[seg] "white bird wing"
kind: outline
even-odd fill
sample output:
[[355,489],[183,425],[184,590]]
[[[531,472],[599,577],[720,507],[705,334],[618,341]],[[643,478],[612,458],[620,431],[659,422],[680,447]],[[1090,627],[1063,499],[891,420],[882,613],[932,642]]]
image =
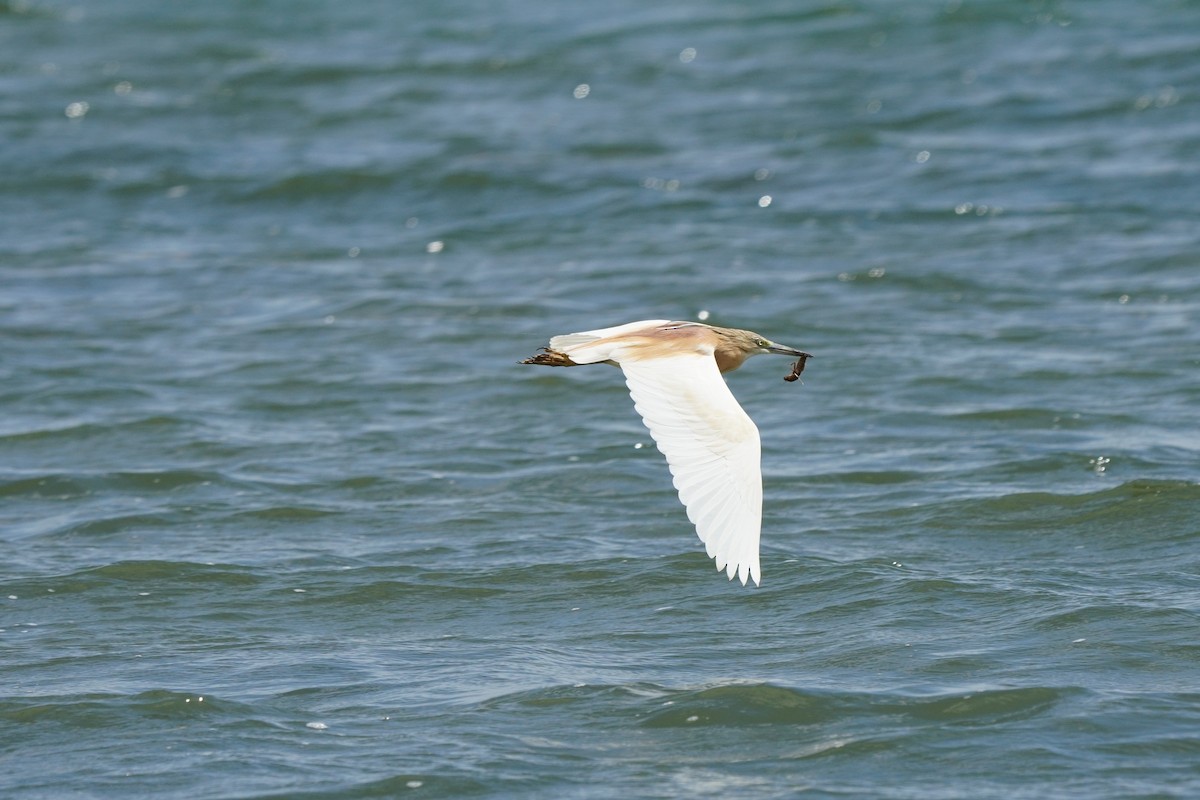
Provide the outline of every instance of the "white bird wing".
[[577,364],[586,364],[607,361],[615,350],[623,347],[628,343],[620,337],[651,330],[670,323],[665,320],[645,320],[618,326],[551,337],[549,344],[551,349],[566,354]]
[[640,359],[628,354],[619,361],[637,410],[669,464],[673,482],[707,552],[731,580],[736,573],[744,586],[748,578],[760,584],[759,546],[762,496],[759,434],[756,426],[738,403],[720,373],[711,353],[694,352]]

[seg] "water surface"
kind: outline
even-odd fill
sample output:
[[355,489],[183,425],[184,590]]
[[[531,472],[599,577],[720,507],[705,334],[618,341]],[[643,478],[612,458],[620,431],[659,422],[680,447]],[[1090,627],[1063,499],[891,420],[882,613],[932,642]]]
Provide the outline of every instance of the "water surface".
[[[1193,797],[1200,789],[1199,413],[1200,8],[1189,2],[810,2],[637,4],[224,2],[181,4],[9,1],[0,7],[0,614],[2,794],[13,798],[596,797]],[[616,370],[518,367],[550,335],[645,318],[698,319],[748,329],[814,353],[801,385],[784,383],[785,359],[751,360],[729,383],[763,433],[763,587],[730,585],[705,557]]]

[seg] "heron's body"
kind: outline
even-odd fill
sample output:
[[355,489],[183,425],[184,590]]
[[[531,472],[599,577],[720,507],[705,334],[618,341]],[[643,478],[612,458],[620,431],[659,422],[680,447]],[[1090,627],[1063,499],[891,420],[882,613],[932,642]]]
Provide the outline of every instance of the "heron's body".
[[710,557],[731,579],[736,575],[744,585],[748,579],[760,583],[759,548],[762,494],[759,433],[754,423],[738,404],[721,375],[739,367],[750,355],[776,353],[807,359],[808,353],[773,343],[752,332],[681,321],[647,320],[619,326],[553,337],[543,352],[522,362],[550,366],[577,366],[601,362],[621,367],[636,408],[668,462],[676,489]]

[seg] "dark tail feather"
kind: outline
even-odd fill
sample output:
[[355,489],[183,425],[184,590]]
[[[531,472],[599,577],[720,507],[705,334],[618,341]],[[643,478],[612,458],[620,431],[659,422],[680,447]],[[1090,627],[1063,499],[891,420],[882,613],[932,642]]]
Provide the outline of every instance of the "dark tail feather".
[[562,353],[543,347],[541,352],[520,362],[522,364],[529,364],[561,367],[578,366],[568,356]]

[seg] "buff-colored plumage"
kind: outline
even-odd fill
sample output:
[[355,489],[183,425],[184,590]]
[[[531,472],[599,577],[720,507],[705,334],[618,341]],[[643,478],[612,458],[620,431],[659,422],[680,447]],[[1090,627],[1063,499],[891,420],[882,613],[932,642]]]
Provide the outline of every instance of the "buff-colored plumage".
[[605,362],[621,367],[636,408],[668,463],[675,487],[709,556],[732,578],[760,583],[759,547],[762,495],[759,430],[736,400],[720,374],[737,368],[748,356],[774,352],[799,358],[796,375],[809,354],[773,343],[749,331],[721,328],[694,322],[647,320],[619,326],[553,337],[543,352],[523,362],[551,366],[574,366]]

